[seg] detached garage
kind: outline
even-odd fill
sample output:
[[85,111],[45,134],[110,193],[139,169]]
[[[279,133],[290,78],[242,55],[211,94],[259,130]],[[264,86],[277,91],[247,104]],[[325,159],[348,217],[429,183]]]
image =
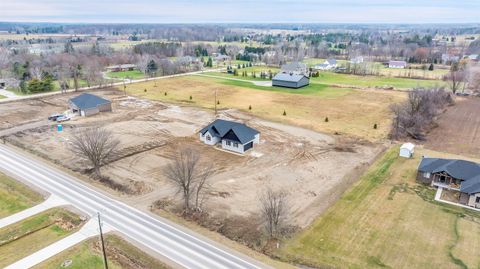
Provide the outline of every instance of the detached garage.
[[94,115],[100,112],[111,112],[112,108],[111,101],[92,94],[84,93],[80,95],[69,100],[69,106],[73,113],[83,116],[89,116]]
[[272,86],[284,87],[291,88],[300,88],[309,85],[309,79],[307,76],[303,75],[296,74],[278,73],[280,74],[275,75],[272,80]]

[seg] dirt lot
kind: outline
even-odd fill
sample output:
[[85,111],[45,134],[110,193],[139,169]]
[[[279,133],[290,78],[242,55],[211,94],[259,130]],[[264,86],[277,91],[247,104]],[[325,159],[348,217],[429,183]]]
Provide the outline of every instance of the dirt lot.
[[455,106],[451,107],[443,114],[438,118],[438,127],[431,131],[427,137],[427,142],[425,143],[425,147],[433,150],[475,157],[480,157],[480,119],[479,115],[480,109],[480,98],[475,98],[457,98]]
[[[345,89],[325,86],[315,90],[304,92],[301,88],[296,93],[292,93],[287,90],[268,90],[264,87],[256,89],[226,83],[226,80],[195,76],[185,76],[160,80],[157,85],[151,81],[131,84],[127,85],[127,92],[139,97],[182,104],[191,104],[199,107],[213,109],[215,92],[220,103],[217,107],[224,108],[233,108],[256,116],[265,119],[315,130],[319,132],[331,134],[339,133],[343,135],[353,136],[372,141],[377,141],[385,139],[390,130],[391,122],[390,105],[401,101],[406,97],[405,92],[378,90],[359,90]],[[378,128],[374,130],[373,125],[377,124]],[[285,110],[286,116],[282,115]],[[329,121],[324,120],[328,117]]]
[[[45,122],[44,116],[63,108],[70,95],[51,97],[44,101],[37,101],[33,104],[29,103],[14,103],[17,110],[42,111],[42,115],[36,115],[34,119],[28,119],[19,113],[9,112],[19,124],[23,122],[33,124],[34,128],[19,128],[3,131],[10,134],[7,139],[18,145],[27,145],[28,149],[65,167],[78,172],[84,172],[87,166],[76,158],[69,149],[69,141],[71,134],[80,128],[97,125],[103,126],[112,131],[121,142],[121,152],[122,158],[102,168],[102,173],[118,183],[127,187],[126,193],[115,193],[122,196],[125,200],[141,208],[148,208],[155,200],[173,198],[176,191],[163,175],[163,170],[179,148],[186,147],[192,148],[200,152],[203,161],[213,163],[217,173],[210,179],[211,187],[205,204],[207,209],[214,214],[229,215],[243,215],[256,214],[258,207],[257,194],[266,186],[284,190],[289,193],[292,216],[298,226],[306,226],[336,199],[355,180],[359,173],[381,150],[381,146],[349,139],[329,136],[302,128],[262,120],[235,110],[223,110],[218,114],[222,118],[242,121],[261,131],[261,143],[243,157],[202,144],[198,139],[197,131],[214,119],[213,112],[192,107],[172,105],[153,101],[123,97],[120,92],[108,91],[96,92],[113,100],[114,112],[100,114],[87,118],[78,117],[66,123],[63,132],[57,132],[51,123]],[[11,111],[10,107],[0,106],[0,113]]]

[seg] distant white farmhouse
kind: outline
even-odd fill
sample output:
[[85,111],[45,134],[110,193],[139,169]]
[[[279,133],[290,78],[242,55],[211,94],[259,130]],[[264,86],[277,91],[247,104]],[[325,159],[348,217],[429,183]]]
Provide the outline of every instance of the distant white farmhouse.
[[392,68],[403,69],[407,67],[407,63],[404,61],[389,61],[388,66],[390,68]]
[[108,66],[107,69],[108,71],[113,72],[130,71],[132,71],[136,69],[136,65],[134,64],[122,64],[120,65],[116,65]]
[[400,148],[399,156],[402,157],[407,158],[411,158],[413,157],[415,145],[411,143],[404,143]]
[[315,65],[314,68],[316,70],[332,70],[336,68],[337,68],[337,63],[336,59],[327,59],[324,63]]
[[359,56],[352,58],[350,61],[351,64],[360,64],[364,62],[364,60],[363,56]]
[[215,145],[220,142],[223,149],[243,154],[246,151],[252,148],[254,144],[258,144],[260,140],[260,134],[258,131],[243,124],[236,122],[218,119],[199,131],[199,135],[201,141],[208,145]]

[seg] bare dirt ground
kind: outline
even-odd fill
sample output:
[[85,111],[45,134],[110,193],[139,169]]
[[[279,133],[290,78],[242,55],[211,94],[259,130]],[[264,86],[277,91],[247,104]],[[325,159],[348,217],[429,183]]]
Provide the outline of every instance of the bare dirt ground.
[[457,98],[455,106],[448,108],[446,112],[440,116],[437,122],[438,126],[429,133],[425,145],[426,148],[460,155],[465,155],[473,157],[480,157],[480,98],[473,97],[469,98]]
[[[235,110],[223,110],[218,113],[220,118],[242,121],[261,132],[261,143],[242,157],[200,143],[197,131],[216,118],[211,111],[185,106],[179,106],[122,96],[121,92],[109,90],[95,92],[112,100],[114,112],[100,114],[87,118],[77,117],[64,124],[64,131],[57,133],[53,123],[44,120],[52,112],[60,112],[66,109],[66,101],[75,94],[49,97],[44,100],[12,103],[0,106],[0,114],[5,116],[0,126],[10,142],[26,148],[67,168],[79,172],[85,172],[87,165],[78,161],[69,148],[71,134],[79,129],[91,126],[102,126],[113,132],[121,142],[121,153],[119,159],[102,168],[102,174],[127,187],[126,193],[112,192],[138,207],[146,209],[156,201],[162,199],[174,199],[176,190],[165,178],[163,171],[177,151],[184,146],[199,151],[203,161],[214,164],[216,172],[210,180],[210,187],[204,205],[212,214],[249,216],[258,212],[258,193],[268,186],[286,191],[289,195],[289,204],[294,224],[304,227],[330,205],[355,181],[361,170],[371,162],[381,150],[382,146],[352,139],[335,137],[301,128],[263,120]],[[14,111],[29,111],[27,114]]]

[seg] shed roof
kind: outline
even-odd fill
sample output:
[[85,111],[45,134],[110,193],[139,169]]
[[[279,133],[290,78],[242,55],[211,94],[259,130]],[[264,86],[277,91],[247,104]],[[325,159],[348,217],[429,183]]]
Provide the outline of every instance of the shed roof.
[[211,135],[218,136],[216,137],[224,138],[228,134],[230,138],[236,136],[241,143],[244,144],[255,139],[255,135],[259,133],[258,131],[245,125],[245,124],[240,123],[221,119],[218,119],[199,131],[202,135],[209,131]]
[[468,193],[476,193],[480,192],[480,165],[476,163],[468,161],[463,160],[451,159],[429,158],[423,158],[419,166],[418,170],[422,172],[437,173],[444,172],[455,178],[463,180],[461,183],[460,191]]
[[390,62],[389,60],[389,65],[404,66],[405,66],[408,64],[404,61],[395,61],[391,60]]
[[111,103],[111,101],[89,93],[84,93],[76,97],[70,99],[70,100],[74,105],[80,109],[84,110],[97,107],[98,106],[104,104]]
[[414,144],[407,142],[409,143],[405,143],[399,148],[403,149],[406,149],[410,151],[413,151],[415,147],[415,145]]
[[293,82],[299,82],[302,78],[306,77],[306,76],[298,74],[292,74],[282,73],[278,73],[271,79],[274,80],[284,81]]

